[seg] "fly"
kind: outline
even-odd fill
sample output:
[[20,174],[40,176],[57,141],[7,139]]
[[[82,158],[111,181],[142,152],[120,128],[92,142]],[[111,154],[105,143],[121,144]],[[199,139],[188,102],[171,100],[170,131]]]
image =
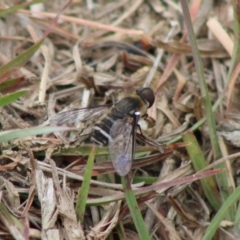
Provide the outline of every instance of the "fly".
[[98,145],[109,146],[110,159],[117,173],[121,176],[125,176],[130,171],[135,151],[135,146],[138,122],[141,117],[147,116],[147,109],[151,107],[155,100],[154,91],[150,88],[139,88],[135,93],[124,98],[111,107],[107,106],[99,106],[92,108],[85,108],[75,109],[58,113],[49,120],[52,125],[61,125],[80,122],[85,122],[98,119],[93,126],[90,136],[90,140]]

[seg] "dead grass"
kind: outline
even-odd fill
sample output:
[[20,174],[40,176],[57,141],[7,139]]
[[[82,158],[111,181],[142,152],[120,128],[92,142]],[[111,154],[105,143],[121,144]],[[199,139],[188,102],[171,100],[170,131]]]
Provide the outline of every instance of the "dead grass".
[[[144,132],[159,144],[172,143],[181,139],[183,132],[186,143],[192,135],[186,135],[187,130],[193,129],[199,146],[199,153],[190,153],[191,149],[167,150],[163,153],[156,153],[156,149],[139,146],[137,151],[142,160],[134,161],[132,175],[132,188],[137,197],[146,228],[153,239],[203,239],[207,227],[219,209],[225,204],[221,198],[221,190],[229,197],[238,184],[239,132],[239,68],[237,63],[230,73],[233,55],[233,5],[224,1],[218,1],[215,5],[210,1],[194,1],[189,7],[204,69],[204,74],[212,104],[218,104],[214,114],[217,126],[219,144],[223,159],[217,163],[223,162],[227,176],[228,186],[217,185],[215,178],[207,178],[206,182],[192,181],[208,175],[203,174],[194,178],[185,178],[219,159],[214,159],[207,125],[202,118],[207,117],[203,107],[204,97],[201,92],[192,54],[178,1],[105,1],[94,2],[90,0],[83,2],[75,0],[64,6],[65,2],[58,0],[22,7],[0,18],[0,65],[4,66],[41,39],[47,30],[51,31],[39,49],[24,65],[20,64],[5,75],[0,76],[0,90],[3,95],[24,89],[28,89],[28,94],[20,99],[0,109],[0,120],[3,131],[14,129],[23,129],[48,124],[47,120],[63,109],[68,110],[75,107],[84,107],[100,105],[116,101],[139,87],[148,86],[155,90],[156,100],[148,115],[156,120],[155,126]],[[78,191],[82,185],[86,162],[91,151],[91,146],[87,145],[79,135],[79,130],[71,133],[59,133],[26,138],[2,143],[0,161],[0,239],[136,239],[140,238],[130,215],[120,181],[108,159],[108,149],[96,148],[96,160],[93,168],[85,211],[81,223],[77,221],[75,208]],[[222,217],[215,235],[215,239],[239,239],[237,204],[235,200],[227,214]],[[0,2],[1,10],[18,5],[19,1],[4,1]],[[195,166],[194,157],[201,157],[202,166]],[[78,129],[91,130],[79,123]],[[54,19],[58,13],[57,24]]]

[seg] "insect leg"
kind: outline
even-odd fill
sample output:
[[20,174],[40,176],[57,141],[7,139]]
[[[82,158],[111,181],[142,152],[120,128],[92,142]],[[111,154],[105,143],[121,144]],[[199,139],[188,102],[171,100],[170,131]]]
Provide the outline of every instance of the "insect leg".
[[133,121],[132,126],[133,124],[132,131],[132,160],[134,159],[136,144],[136,128],[139,126],[140,127],[138,124],[138,122],[141,116],[140,117],[140,112],[135,112],[133,115]]

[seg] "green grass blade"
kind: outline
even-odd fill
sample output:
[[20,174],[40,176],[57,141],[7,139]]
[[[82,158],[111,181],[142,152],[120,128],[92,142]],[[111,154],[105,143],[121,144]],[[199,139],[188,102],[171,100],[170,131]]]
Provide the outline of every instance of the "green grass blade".
[[8,14],[16,12],[17,10],[25,8],[35,4],[42,3],[46,2],[46,0],[37,0],[33,1],[21,4],[18,4],[4,10],[0,11],[0,17],[2,17]]
[[24,52],[6,64],[0,67],[0,76],[5,75],[12,70],[17,67],[19,67],[23,66],[39,48],[44,40],[43,38],[42,40],[41,40],[32,46]]
[[[60,149],[60,151],[58,152],[56,152],[52,155],[59,156],[80,156],[78,155],[85,156],[89,156],[89,153],[90,155],[92,149],[92,145],[90,146],[79,146],[67,149]],[[95,153],[97,155],[109,155],[109,152],[108,147],[102,147],[96,146]]]
[[240,236],[240,226],[239,228],[240,224],[240,203],[238,202],[237,210],[236,213],[235,218],[233,231],[236,236]]
[[228,73],[228,80],[230,79],[235,69],[240,61],[240,44],[239,40],[240,32],[240,25],[239,16],[240,12],[239,7],[239,3],[236,1],[232,1],[233,6],[234,20],[234,48],[232,54],[231,62],[231,66]]
[[219,210],[215,216],[212,220],[210,224],[206,230],[202,240],[209,240],[213,239],[214,235],[218,228],[220,224],[220,223],[228,213],[229,209],[240,199],[240,187],[238,187],[228,198]]
[[158,178],[159,177],[144,176],[134,176],[133,180],[132,181],[133,184],[143,182],[148,185],[157,182]]
[[135,196],[133,191],[131,188],[130,184],[128,184],[128,179],[127,181],[126,177],[122,177],[122,183],[126,200],[132,217],[136,228],[138,232],[140,239],[145,240],[150,240],[151,238],[148,232],[140,210]]
[[[83,155],[87,155],[87,157],[90,153],[92,148],[92,146],[86,146],[88,145],[84,146],[83,146],[66,149],[61,149],[61,152],[57,152],[53,154],[56,155],[65,156],[69,156],[77,155],[75,156]],[[96,155],[109,155],[109,149],[108,147],[96,146]],[[152,151],[156,150],[152,147],[146,148],[141,146],[137,146],[136,149],[135,153],[142,153],[142,154],[147,151]]]
[[23,231],[26,230],[26,229],[22,222],[18,219],[12,214],[9,211],[3,203],[4,202],[0,202],[0,212],[1,218],[5,219],[3,220],[5,221],[0,224],[6,225],[5,226],[14,238],[15,239],[23,240],[26,239],[26,232]]
[[84,175],[84,182],[83,180],[82,186],[79,190],[76,205],[76,210],[77,220],[83,222],[87,199],[89,191],[90,183],[94,161],[95,155],[95,147],[93,147],[88,159]]
[[181,0],[182,9],[185,22],[188,32],[189,39],[191,46],[193,54],[194,61],[198,78],[201,91],[201,96],[202,94],[204,108],[206,113],[206,117],[209,130],[209,135],[215,159],[219,158],[221,155],[221,153],[216,132],[216,125],[215,120],[212,109],[211,101],[206,81],[204,75],[203,66],[199,52],[195,35],[194,33],[192,24],[188,7],[187,2],[186,0]]
[[0,97],[0,107],[2,107],[13,102],[19,98],[27,94],[28,92],[28,90],[22,90],[20,91],[19,91],[9,94]]
[[[201,150],[195,137],[192,132],[189,132],[183,135],[183,141],[191,144],[187,146],[186,147],[188,154],[192,162],[194,168],[196,172],[197,172],[203,169],[208,165]],[[214,178],[213,177],[209,177],[200,180],[204,193],[208,200],[214,208],[216,210],[218,210],[221,206],[221,197],[218,190],[217,185]]]
[[28,136],[32,136],[40,134],[44,134],[54,132],[70,130],[69,129],[68,127],[32,127],[34,128],[24,129],[17,129],[1,132],[0,133],[0,143],[5,142],[18,138],[23,138]]
[[18,84],[18,79],[11,79],[7,80],[4,82],[0,84],[0,92],[3,92],[7,90],[8,88],[13,87],[13,86]]
[[[211,146],[215,160],[221,157],[221,152],[216,131],[216,124],[215,119],[212,108],[211,101],[206,81],[204,75],[203,67],[201,59],[197,45],[196,38],[194,33],[192,24],[188,7],[186,0],[180,0],[182,7],[184,19],[187,27],[189,39],[193,54],[194,61],[200,88],[201,90],[201,95],[203,99],[203,105],[205,110],[205,114],[207,122],[210,140],[211,142]],[[217,182],[223,202],[228,198],[229,194],[228,180],[226,172],[222,172],[216,176]],[[229,220],[232,221],[234,220],[234,212],[229,210]],[[220,164],[215,167],[216,168],[224,169],[225,168],[224,164]]]

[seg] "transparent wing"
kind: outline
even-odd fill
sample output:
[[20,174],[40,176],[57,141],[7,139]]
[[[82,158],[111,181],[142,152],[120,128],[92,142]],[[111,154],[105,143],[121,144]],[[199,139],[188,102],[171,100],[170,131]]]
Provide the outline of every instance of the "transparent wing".
[[116,171],[120,176],[124,176],[130,171],[132,163],[133,144],[135,144],[132,140],[132,124],[125,122],[127,121],[121,120],[117,120],[113,125],[110,131],[111,140],[109,143],[109,147],[110,157],[114,167]]
[[74,124],[80,122],[82,122],[93,119],[98,117],[102,114],[108,109],[109,109],[109,106],[105,105],[106,106],[100,106],[92,108],[84,108],[74,109],[67,111],[60,112],[51,118],[49,120],[50,124],[55,125]]

